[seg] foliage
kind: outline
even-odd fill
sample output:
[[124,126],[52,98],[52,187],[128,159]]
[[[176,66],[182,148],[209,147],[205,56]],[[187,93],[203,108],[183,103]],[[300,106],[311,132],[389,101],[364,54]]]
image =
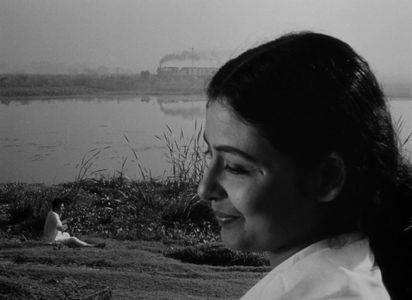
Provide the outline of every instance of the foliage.
[[[168,127],[168,132],[163,135],[168,152],[168,157],[172,172],[169,176],[155,179],[140,164],[136,153],[131,146],[136,163],[142,174],[143,181],[132,181],[124,176],[123,168],[111,177],[101,175],[103,170],[93,170],[93,166],[101,153],[108,148],[96,148],[87,152],[76,166],[77,174],[73,182],[54,186],[19,184],[21,185],[1,185],[0,202],[6,204],[1,222],[8,226],[8,232],[33,236],[39,236],[52,200],[57,196],[64,199],[67,212],[63,212],[62,219],[66,219],[72,235],[93,234],[109,237],[124,239],[180,240],[180,242],[188,244],[217,240],[218,227],[208,204],[200,201],[196,192],[196,188],[204,169],[204,164],[200,139],[202,128],[195,123],[195,134],[188,139],[181,130],[178,141],[174,139],[172,130]],[[125,140],[130,144],[126,135]]]
[[49,209],[50,203],[60,190],[55,187],[47,187],[41,184],[33,184],[29,185],[21,183],[0,184],[0,204],[3,208],[2,213],[0,216],[0,225],[4,227],[11,224],[15,230],[26,236],[30,236],[36,232],[40,232],[43,228],[45,218]]
[[192,185],[197,185],[203,175],[205,167],[205,162],[203,154],[204,145],[202,141],[203,127],[197,125],[197,121],[194,122],[194,134],[188,137],[184,133],[182,128],[177,136],[168,125],[161,136],[156,136],[156,138],[162,142],[166,147],[167,151],[166,158],[170,165],[171,174],[170,174],[168,179],[177,185],[177,187],[187,184]]
[[[42,232],[45,217],[51,205],[51,201],[57,196],[64,198],[67,211],[62,212],[61,218],[67,220],[69,231],[72,235],[79,236],[85,235],[124,240],[150,240],[163,241],[163,243],[190,247],[183,249],[171,250],[165,254],[189,262],[224,265],[265,265],[263,258],[254,254],[236,252],[212,245],[219,240],[219,228],[208,203],[201,201],[197,195],[196,189],[205,167],[202,152],[201,135],[203,129],[195,124],[195,135],[186,138],[182,130],[177,138],[169,127],[160,139],[164,142],[168,151],[167,158],[171,167],[170,175],[155,179],[139,164],[137,154],[132,150],[144,179],[140,181],[132,181],[124,176],[123,169],[111,177],[102,176],[99,170],[92,171],[94,163],[104,149],[93,149],[87,152],[77,166],[77,174],[74,181],[51,186],[40,184],[0,184],[0,200],[4,213],[0,215],[1,230],[0,237],[5,237],[13,235],[28,238],[39,238]],[[126,142],[130,142],[125,135]]]
[[[396,135],[399,137],[401,135],[403,128],[404,124],[404,121],[401,116],[395,123],[395,125]],[[412,132],[410,132],[403,141],[399,141],[399,147],[402,149],[407,146],[406,145],[406,144],[412,141]]]
[[270,264],[267,258],[260,254],[248,252],[235,251],[225,248],[221,245],[217,244],[205,244],[201,245],[176,249],[172,248],[164,253],[165,256],[177,259],[183,262],[198,264],[204,264],[220,266],[232,266],[236,265],[249,266],[266,266]]
[[[182,207],[181,210],[173,207],[173,203],[184,203],[184,200],[175,200],[186,197],[188,190],[175,191],[173,184],[166,182],[144,182],[131,181],[123,177],[106,178],[102,177],[98,179],[84,179],[79,182],[61,184],[56,186],[48,186],[37,184],[0,184],[0,197],[5,213],[2,221],[7,233],[29,237],[40,237],[46,214],[50,207],[50,203],[54,196],[74,189],[75,185],[78,191],[75,197],[76,201],[73,206],[70,202],[66,202],[69,211],[62,213],[62,219],[68,219],[69,232],[74,235],[91,235],[121,239],[134,239],[176,241],[185,244],[194,244],[218,239],[217,226],[208,206],[199,204],[193,208]],[[189,191],[194,189],[188,187]],[[68,197],[66,201],[71,201]],[[198,220],[194,218],[200,216]]]
[[83,74],[0,74],[0,97],[20,97],[43,96],[75,95],[114,92],[132,91],[142,93],[175,93],[179,94],[186,93],[203,93],[205,85],[205,78],[171,78],[151,74],[147,71],[144,71],[139,74],[93,74],[95,73]]

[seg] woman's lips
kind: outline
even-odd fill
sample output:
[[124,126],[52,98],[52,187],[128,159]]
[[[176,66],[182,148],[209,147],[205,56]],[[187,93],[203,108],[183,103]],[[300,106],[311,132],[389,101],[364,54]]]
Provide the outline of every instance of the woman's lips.
[[228,214],[220,211],[214,211],[215,217],[220,225],[222,226],[226,226],[233,223],[241,218],[241,216]]

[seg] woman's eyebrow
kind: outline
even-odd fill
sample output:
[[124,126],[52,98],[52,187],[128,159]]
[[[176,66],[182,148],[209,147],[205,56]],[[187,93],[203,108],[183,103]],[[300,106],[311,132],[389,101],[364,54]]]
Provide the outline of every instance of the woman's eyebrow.
[[231,154],[239,156],[248,161],[252,163],[256,163],[258,162],[257,159],[248,153],[241,150],[237,148],[231,146],[225,145],[220,145],[214,147],[218,152],[222,152]]
[[[241,157],[244,159],[249,161],[253,163],[257,163],[257,159],[255,158],[251,155],[237,148],[231,146],[225,145],[214,146],[213,148],[220,152],[223,152],[236,155]],[[203,134],[203,138],[207,145],[209,145],[209,143],[207,139],[205,134]]]

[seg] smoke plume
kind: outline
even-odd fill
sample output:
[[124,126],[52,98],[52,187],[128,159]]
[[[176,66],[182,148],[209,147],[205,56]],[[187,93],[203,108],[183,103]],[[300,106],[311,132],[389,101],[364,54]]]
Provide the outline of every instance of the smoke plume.
[[172,61],[198,61],[203,60],[208,61],[214,65],[220,65],[221,61],[226,58],[227,54],[221,51],[205,50],[196,51],[190,50],[184,50],[179,53],[175,53],[167,54],[160,59],[160,66],[167,62]]

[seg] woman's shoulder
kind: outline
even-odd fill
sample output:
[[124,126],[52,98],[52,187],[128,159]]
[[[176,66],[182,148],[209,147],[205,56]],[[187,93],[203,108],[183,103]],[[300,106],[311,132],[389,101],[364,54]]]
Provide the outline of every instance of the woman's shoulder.
[[283,274],[283,280],[287,282],[288,290],[286,294],[288,295],[287,299],[299,299],[305,295],[311,295],[311,299],[323,298],[332,299],[344,296],[351,297],[354,299],[374,299],[378,300],[383,299],[390,299],[387,291],[383,283],[381,273],[379,267],[375,265],[374,256],[370,248],[368,239],[364,238],[357,238],[352,236],[343,244],[338,244],[334,245],[330,240],[321,242],[325,247],[314,252],[299,261]]
[[50,210],[47,215],[46,218],[47,219],[58,219],[59,217],[59,215],[55,212],[51,210]]
[[245,299],[296,299],[341,299],[347,297],[353,299],[390,300],[389,296],[383,284],[379,268],[375,266],[373,255],[369,247],[368,240],[357,235],[349,235],[343,241],[340,237],[340,243],[330,240],[324,240],[311,245],[295,254],[273,270],[245,295],[253,296]]

